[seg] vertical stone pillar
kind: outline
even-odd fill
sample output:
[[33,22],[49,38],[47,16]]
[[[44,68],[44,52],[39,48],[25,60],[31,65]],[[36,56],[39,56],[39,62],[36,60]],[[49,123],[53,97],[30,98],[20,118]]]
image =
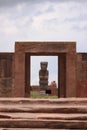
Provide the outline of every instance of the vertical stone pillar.
[[13,95],[15,97],[24,97],[25,95],[25,53],[21,51],[16,51],[15,56],[15,71],[14,69],[15,73],[14,71],[15,75],[14,80]]
[[76,53],[74,52],[70,53],[70,52],[66,54],[66,97],[76,97]]
[[25,55],[25,97],[29,97],[30,95],[30,56],[27,52]]
[[66,97],[66,59],[64,58],[66,58],[65,55],[66,54],[59,54],[58,59],[58,97]]

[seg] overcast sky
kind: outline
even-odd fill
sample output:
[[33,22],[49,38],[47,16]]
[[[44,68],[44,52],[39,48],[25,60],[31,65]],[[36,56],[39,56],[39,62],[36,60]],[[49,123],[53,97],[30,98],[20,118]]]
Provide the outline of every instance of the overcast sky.
[[87,5],[87,0],[0,0],[0,51],[14,51],[14,45],[15,41],[76,41],[78,45],[77,46],[77,51],[86,52],[87,52]]
[[[0,0],[0,52],[13,52],[14,50],[14,45],[15,41],[76,41],[77,43],[77,51],[80,52],[87,52],[87,0]],[[54,70],[55,73],[58,70]],[[34,58],[34,62],[36,62],[35,60]],[[41,60],[37,60],[37,62],[39,61]],[[41,61],[43,59],[42,57]]]

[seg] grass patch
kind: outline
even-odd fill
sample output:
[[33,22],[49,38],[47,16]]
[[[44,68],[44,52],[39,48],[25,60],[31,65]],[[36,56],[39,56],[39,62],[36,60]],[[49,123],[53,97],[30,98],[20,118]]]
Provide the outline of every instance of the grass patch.
[[42,98],[47,99],[51,98],[49,99],[55,99],[59,97],[55,96],[45,95],[40,95],[40,93],[36,91],[31,91],[30,94],[30,98],[40,98],[41,99]]

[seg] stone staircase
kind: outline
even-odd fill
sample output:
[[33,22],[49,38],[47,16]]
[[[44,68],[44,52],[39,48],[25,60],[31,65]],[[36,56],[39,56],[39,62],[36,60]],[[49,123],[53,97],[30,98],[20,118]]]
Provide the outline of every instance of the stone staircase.
[[0,130],[51,130],[57,129],[55,130],[87,130],[87,98],[77,98],[53,99],[37,99],[19,98],[0,98]]

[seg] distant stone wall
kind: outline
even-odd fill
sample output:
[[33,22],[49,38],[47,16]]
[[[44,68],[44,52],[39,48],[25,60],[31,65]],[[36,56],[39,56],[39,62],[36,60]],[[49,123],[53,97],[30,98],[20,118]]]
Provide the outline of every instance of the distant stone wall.
[[77,56],[77,97],[87,97],[87,53],[78,53]]
[[11,97],[12,95],[12,87],[14,84],[14,54],[12,53],[0,53],[0,97]]
[[[58,88],[57,88],[53,86],[48,86],[48,88],[46,89],[51,90],[51,94],[49,95],[54,96],[58,96]],[[40,87],[38,86],[31,86],[31,91],[35,91],[39,92],[40,91]]]
[[51,95],[54,96],[58,96],[58,88],[53,86],[48,86],[48,89],[51,90]]

